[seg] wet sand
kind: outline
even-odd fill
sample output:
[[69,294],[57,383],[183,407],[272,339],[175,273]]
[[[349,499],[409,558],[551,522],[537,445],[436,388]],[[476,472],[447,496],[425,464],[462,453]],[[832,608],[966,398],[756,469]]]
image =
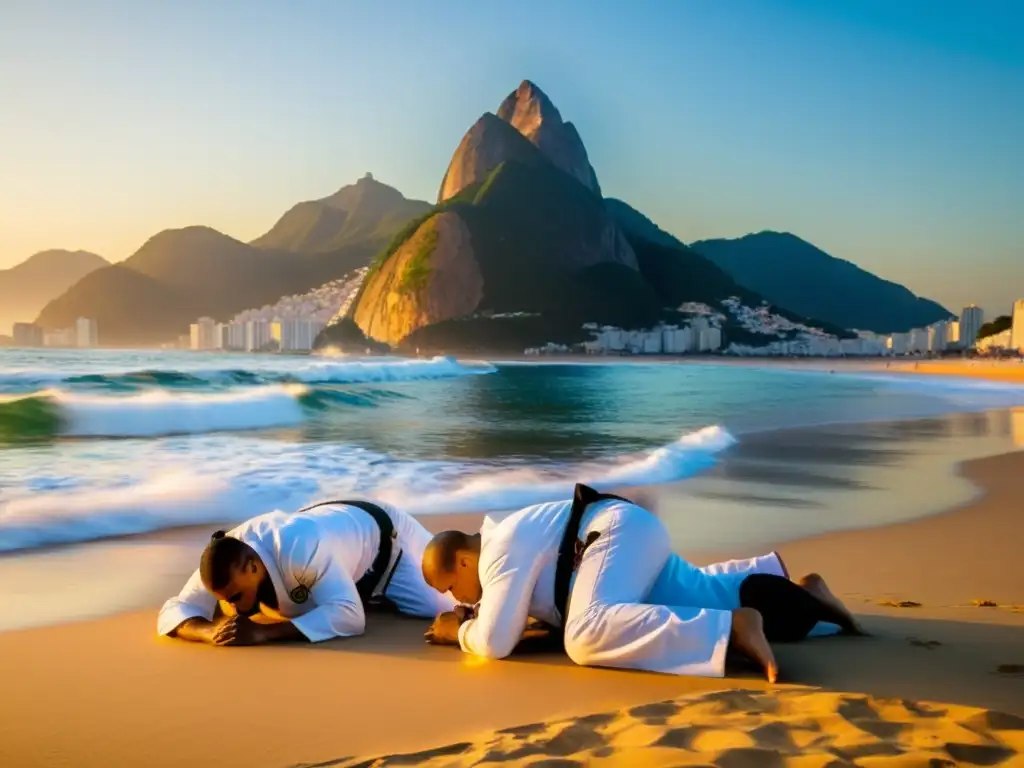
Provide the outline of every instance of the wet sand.
[[[446,751],[379,762],[385,764],[483,764],[564,760],[553,764],[670,765],[688,764],[823,765],[830,759],[872,756],[917,764],[934,758],[964,764],[1012,764],[1024,754],[1024,721],[987,710],[1024,714],[1024,580],[1020,556],[1024,532],[1018,480],[1024,473],[1024,452],[970,462],[964,476],[986,493],[952,512],[876,528],[827,533],[778,546],[792,573],[820,571],[875,636],[868,638],[828,638],[777,648],[785,684],[770,687],[750,671],[734,671],[726,679],[702,679],[573,667],[561,654],[523,652],[506,661],[490,662],[422,643],[423,621],[374,615],[366,637],[311,646],[218,649],[154,637],[155,611],[137,611],[102,619],[0,634],[0,766],[179,766],[185,764],[243,766],[344,765],[367,757],[448,747]],[[773,547],[726,547],[701,559],[754,554]],[[698,498],[715,484],[735,490],[736,477],[701,478],[711,485],[691,491]],[[656,488],[643,499],[669,520]],[[433,518],[431,528],[453,525],[453,520]]]

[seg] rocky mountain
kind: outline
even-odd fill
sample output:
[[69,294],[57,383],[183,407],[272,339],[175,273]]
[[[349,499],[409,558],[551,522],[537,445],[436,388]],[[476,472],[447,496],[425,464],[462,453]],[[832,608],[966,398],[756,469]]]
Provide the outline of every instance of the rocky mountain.
[[882,333],[903,332],[949,318],[954,314],[932,300],[917,296],[903,286],[877,276],[848,261],[832,256],[798,237],[788,233],[766,231],[734,239],[705,240],[691,244],[693,249],[723,269],[740,284],[797,313],[818,318],[843,327]]
[[108,265],[107,261],[100,256],[86,251],[48,250],[34,255],[14,267],[0,271],[0,330],[8,330],[13,322],[30,322],[49,301],[61,294],[87,274]]
[[373,243],[384,246],[398,229],[411,219],[424,213],[432,207],[427,202],[407,199],[397,190],[376,180],[369,173],[354,184],[345,186],[330,196],[317,200],[301,202],[289,209],[270,231],[250,243],[260,248],[301,253],[328,253],[356,243]]
[[460,141],[441,185],[438,205],[406,226],[373,263],[349,315],[354,324],[327,328],[318,343],[333,344],[342,331],[350,342],[356,329],[371,340],[402,348],[518,350],[550,341],[578,341],[587,337],[583,323],[608,324],[626,328],[648,327],[677,316],[680,304],[695,301],[716,303],[735,295],[759,305],[762,297],[737,285],[726,273],[660,229],[622,201],[604,200],[579,135],[535,84],[525,81],[500,104],[496,114],[485,113]]
[[[576,129],[571,122],[563,122],[560,113],[544,93],[530,81],[526,80],[503,101],[496,114],[485,113],[467,133],[456,150],[442,183],[438,198],[439,204],[451,198],[467,187],[483,182],[490,171],[502,162],[512,160],[529,164],[546,161],[568,174],[597,195],[601,194],[595,171],[589,162],[585,148]],[[527,150],[522,142],[524,138],[539,150],[539,154]]]
[[[244,243],[208,227],[197,226],[162,231],[149,239],[138,251],[115,267],[104,268],[75,284],[41,309],[37,322],[47,329],[68,327],[78,316],[97,319],[103,345],[146,345],[175,340],[199,315],[225,321],[243,310],[274,303],[283,296],[304,293],[367,264],[394,233],[430,204],[407,200],[399,192],[368,177],[342,189],[324,201],[300,205],[288,212],[257,245]],[[301,230],[294,212],[305,205],[321,205],[337,214],[338,227]],[[270,248],[275,237],[288,247]]]
[[[645,277],[659,292],[664,306],[675,307],[685,302],[697,302],[719,307],[734,297],[744,306],[756,308],[766,303],[770,305],[772,313],[793,322],[804,323],[841,338],[850,336],[845,327],[816,316],[800,314],[770,300],[760,293],[741,285],[726,271],[658,226],[646,216],[620,200],[609,198],[604,201],[607,208],[626,233],[637,255],[641,271]],[[735,314],[730,310],[726,315]]]

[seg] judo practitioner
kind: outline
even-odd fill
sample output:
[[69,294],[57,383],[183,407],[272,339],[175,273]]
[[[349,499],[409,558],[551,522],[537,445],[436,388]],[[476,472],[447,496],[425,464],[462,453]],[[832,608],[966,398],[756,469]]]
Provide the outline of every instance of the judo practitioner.
[[[279,641],[317,641],[360,635],[365,630],[365,607],[378,603],[392,603],[400,612],[429,619],[456,606],[453,596],[434,591],[422,580],[421,559],[431,535],[414,518],[392,507],[363,501],[340,501],[317,504],[291,514],[278,511],[260,515],[227,532],[217,531],[202,554],[200,565],[179,594],[165,603],[158,617],[158,634],[221,646],[258,644]],[[260,613],[264,621],[250,619]]]
[[573,500],[530,506],[472,535],[450,530],[437,535],[423,553],[424,580],[440,592],[449,592],[466,607],[440,615],[425,635],[429,642],[460,645],[463,651],[493,659],[508,656],[517,644],[529,616],[562,630],[565,651],[576,664],[645,670],[683,675],[724,676],[727,650],[737,651],[759,664],[773,683],[779,671],[768,639],[792,640],[804,637],[821,621],[836,631],[858,632],[851,616],[816,575],[800,585],[792,583],[777,553],[698,568],[671,552],[669,535],[657,516],[626,500],[577,485]]

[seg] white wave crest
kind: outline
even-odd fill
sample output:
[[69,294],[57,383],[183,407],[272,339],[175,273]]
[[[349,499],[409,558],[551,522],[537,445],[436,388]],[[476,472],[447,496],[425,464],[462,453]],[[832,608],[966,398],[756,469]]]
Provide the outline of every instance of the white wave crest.
[[407,358],[341,358],[314,356],[304,357],[276,357],[272,356],[239,358],[237,367],[209,367],[201,364],[203,360],[191,361],[179,356],[172,367],[165,367],[164,361],[154,360],[153,364],[136,367],[113,367],[100,365],[93,368],[55,369],[12,368],[0,370],[0,388],[52,387],[88,376],[105,377],[112,380],[148,372],[180,373],[209,384],[235,383],[238,374],[251,374],[256,380],[270,383],[283,380],[314,384],[348,384],[394,382],[452,378],[469,375],[494,373],[497,369],[489,363],[481,361],[462,363],[450,356],[439,356],[429,359]]
[[497,369],[488,363],[466,365],[449,356],[438,356],[431,359],[415,359],[399,360],[389,359],[336,362],[334,357],[329,361],[307,363],[287,370],[288,374],[305,383],[328,383],[337,384],[390,382],[450,378],[467,375],[492,373]]
[[227,446],[213,441],[208,459],[152,473],[147,467],[162,465],[175,447],[146,446],[138,462],[143,474],[136,479],[114,478],[114,486],[88,487],[63,472],[61,478],[41,477],[27,480],[16,494],[0,492],[0,552],[141,533],[193,524],[238,522],[275,509],[290,510],[324,498],[364,497],[389,501],[414,514],[505,511],[537,503],[570,497],[575,482],[586,482],[599,488],[651,485],[682,480],[714,464],[716,454],[736,441],[722,427],[708,427],[650,451],[582,464],[512,468],[471,462],[404,461],[347,446],[260,443],[246,450],[247,462],[240,467]]
[[434,514],[509,510],[533,504],[571,497],[576,482],[584,482],[600,490],[626,486],[639,486],[670,482],[690,476],[714,464],[716,454],[736,442],[723,427],[713,426],[682,436],[679,440],[643,454],[563,468],[523,468],[499,470],[472,477],[453,487],[428,493],[394,487],[383,489],[379,497],[415,514]]
[[188,393],[153,390],[136,395],[115,397],[54,391],[46,394],[60,406],[62,427],[61,434],[72,437],[141,437],[276,428],[299,425],[305,416],[297,398],[307,390],[301,385],[285,386],[269,386],[225,392]]

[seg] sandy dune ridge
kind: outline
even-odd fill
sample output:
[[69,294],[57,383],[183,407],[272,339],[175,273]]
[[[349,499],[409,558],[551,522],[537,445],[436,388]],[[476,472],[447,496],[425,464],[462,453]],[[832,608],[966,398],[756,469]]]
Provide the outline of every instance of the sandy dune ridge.
[[809,690],[766,691],[737,689],[718,691],[560,721],[509,727],[474,739],[424,751],[359,760],[318,763],[315,768],[372,768],[409,765],[429,767],[522,765],[569,766],[651,766],[714,765],[727,768],[789,766],[864,765],[1007,765],[1024,763],[1024,717],[984,709]]

